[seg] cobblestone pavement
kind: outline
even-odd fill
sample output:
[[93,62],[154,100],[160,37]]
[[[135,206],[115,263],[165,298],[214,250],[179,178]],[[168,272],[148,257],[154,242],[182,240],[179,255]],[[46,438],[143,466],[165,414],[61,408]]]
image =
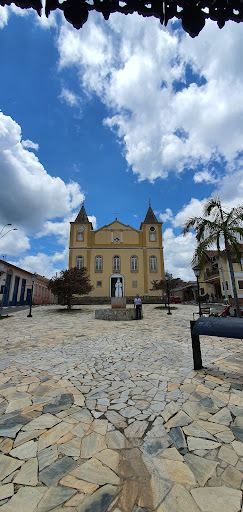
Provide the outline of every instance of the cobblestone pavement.
[[21,311],[0,323],[0,512],[64,511],[72,512],[242,512],[243,440],[243,382],[240,373],[242,361],[242,341],[204,337],[201,341],[204,369],[197,372],[193,371],[189,323],[196,306],[182,305],[170,316],[151,305],[144,305],[144,320],[129,322],[107,322],[94,319],[94,306],[83,306],[67,313],[56,306],[36,307],[31,318],[27,318],[26,311]]

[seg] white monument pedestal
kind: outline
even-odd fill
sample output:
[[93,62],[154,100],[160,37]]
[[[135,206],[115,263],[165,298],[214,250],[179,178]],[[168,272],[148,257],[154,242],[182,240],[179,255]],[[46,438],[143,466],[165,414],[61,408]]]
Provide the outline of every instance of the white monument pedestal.
[[97,319],[111,321],[127,321],[136,320],[136,311],[133,307],[126,308],[126,297],[111,297],[111,309],[107,308],[103,309],[95,310],[95,318]]
[[114,309],[126,309],[126,297],[111,297],[111,308]]

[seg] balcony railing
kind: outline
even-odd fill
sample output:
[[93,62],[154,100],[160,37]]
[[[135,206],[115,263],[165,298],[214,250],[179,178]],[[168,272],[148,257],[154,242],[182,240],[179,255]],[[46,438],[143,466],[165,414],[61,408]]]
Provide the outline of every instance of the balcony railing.
[[219,275],[219,270],[220,269],[216,268],[205,272],[204,275],[204,279],[206,280],[216,276]]

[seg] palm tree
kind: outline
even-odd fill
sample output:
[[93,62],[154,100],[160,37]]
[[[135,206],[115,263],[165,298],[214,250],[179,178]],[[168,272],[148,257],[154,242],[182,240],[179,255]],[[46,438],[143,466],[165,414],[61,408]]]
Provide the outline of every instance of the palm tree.
[[240,317],[240,310],[235,281],[233,266],[233,257],[241,266],[242,250],[242,245],[239,241],[241,236],[243,236],[243,206],[234,207],[228,212],[223,210],[219,196],[208,200],[203,209],[203,217],[194,217],[187,219],[183,225],[183,233],[184,237],[192,228],[196,233],[196,238],[198,245],[193,257],[193,262],[197,261],[200,267],[204,260],[206,250],[216,246],[219,256],[222,251],[220,246],[224,242],[226,254],[228,260],[234,296],[237,317]]

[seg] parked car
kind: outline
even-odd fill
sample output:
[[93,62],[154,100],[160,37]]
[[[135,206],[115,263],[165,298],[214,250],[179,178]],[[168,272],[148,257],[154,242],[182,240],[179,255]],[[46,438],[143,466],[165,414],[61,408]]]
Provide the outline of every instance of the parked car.
[[176,296],[172,296],[171,298],[170,296],[170,302],[173,303],[181,303],[181,301],[180,297]]

